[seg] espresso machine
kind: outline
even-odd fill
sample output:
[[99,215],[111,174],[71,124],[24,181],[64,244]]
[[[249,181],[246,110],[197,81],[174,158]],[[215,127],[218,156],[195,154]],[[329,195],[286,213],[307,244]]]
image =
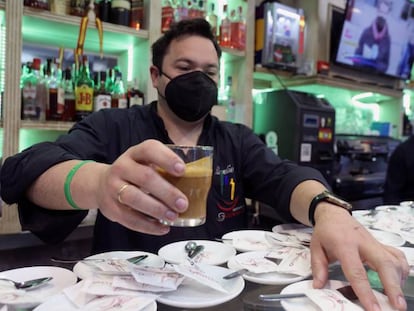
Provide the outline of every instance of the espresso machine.
[[334,153],[335,119],[335,109],[323,98],[319,98],[312,94],[293,90],[284,89],[280,90],[265,91],[254,95],[254,107],[253,128],[255,133],[263,137],[269,147],[273,149],[281,158],[288,159],[296,162],[301,165],[308,166],[318,169],[324,176],[331,185],[333,181]]
[[370,209],[382,204],[383,189],[385,181],[387,168],[388,159],[400,141],[391,137],[379,136],[355,135],[337,134],[335,140],[335,168],[333,188],[334,192],[353,204],[353,209]]

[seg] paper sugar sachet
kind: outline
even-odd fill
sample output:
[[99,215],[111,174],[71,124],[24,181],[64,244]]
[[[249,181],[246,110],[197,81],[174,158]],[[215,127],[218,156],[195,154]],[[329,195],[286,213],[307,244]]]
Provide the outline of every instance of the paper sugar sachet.
[[183,280],[184,276],[176,272],[172,266],[168,265],[160,268],[141,266],[134,266],[131,270],[132,275],[136,281],[136,282],[152,286],[159,289],[157,290],[159,291],[176,290]]
[[278,265],[275,263],[263,257],[248,257],[246,258],[236,258],[237,263],[243,268],[249,270],[250,272],[257,273],[263,273],[276,272],[278,269]]
[[63,293],[68,299],[70,301],[77,307],[80,308],[85,305],[96,297],[96,295],[87,293],[82,290],[86,281],[85,280],[81,280],[81,281],[73,285],[68,287],[63,290]]
[[21,289],[16,289],[13,284],[7,281],[0,280],[0,297],[1,301],[11,303],[13,302],[20,297],[26,295],[27,293],[25,290]]
[[128,262],[127,259],[104,259],[106,260],[88,261],[83,262],[81,263],[86,264],[89,266],[97,268],[100,271],[108,273],[108,274],[113,273],[113,274],[120,273],[120,274],[127,273],[130,271],[130,267],[131,263]]
[[270,242],[269,244],[265,239],[260,239],[253,237],[245,237],[241,238],[234,238],[232,241],[232,245],[237,249],[244,249],[253,251],[257,251],[269,249],[271,246]]
[[349,300],[345,298],[342,294],[335,290],[331,289],[307,289],[305,292],[306,296],[314,303],[323,311],[364,311],[361,307],[353,303]]
[[208,269],[208,265],[197,264],[193,262],[186,262],[179,265],[175,265],[175,270],[179,273],[183,275],[187,278],[194,280],[199,283],[205,286],[224,293],[229,293],[222,285],[224,280],[220,277],[216,277],[210,273],[209,273]]
[[81,311],[109,311],[113,310],[122,311],[139,311],[143,310],[155,300],[153,299],[142,296],[98,296],[91,301],[86,305],[82,307]]
[[114,277],[112,284],[114,287],[121,288],[138,291],[143,292],[154,293],[172,291],[172,289],[170,288],[163,287],[147,284],[140,282],[138,282],[132,275],[130,276],[126,276]]
[[[157,296],[153,294],[150,294],[129,289],[114,287],[112,278],[98,277],[86,279],[74,285],[63,290],[63,293],[74,305],[83,310],[102,310],[103,305],[111,305],[116,302],[121,303],[132,300],[126,297],[138,298],[144,301],[154,301]],[[103,300],[103,297],[108,297],[107,299]]]
[[283,273],[287,273],[296,274],[302,276],[307,276],[311,274],[311,263],[310,256],[311,258],[310,250],[306,248],[302,249],[290,248],[289,252],[286,255],[281,261],[278,266],[278,272]]
[[275,248],[282,246],[286,246],[300,248],[304,248],[307,247],[303,245],[301,240],[296,236],[295,235],[283,234],[275,232],[265,232],[265,237],[270,246],[269,248]]

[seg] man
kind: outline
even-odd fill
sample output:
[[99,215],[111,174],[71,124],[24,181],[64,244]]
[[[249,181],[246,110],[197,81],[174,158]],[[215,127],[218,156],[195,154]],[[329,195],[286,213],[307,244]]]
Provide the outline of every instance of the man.
[[[414,162],[411,153],[414,148],[414,136],[412,135],[406,140],[398,145],[392,153],[388,162],[386,178],[384,186],[383,202],[387,204],[398,204],[404,201],[414,201]],[[409,124],[411,122],[407,120]]]
[[[287,222],[299,221],[305,224],[315,223],[311,247],[314,285],[322,288],[328,277],[328,264],[337,260],[341,262],[344,272],[367,310],[379,310],[365,273],[364,264],[378,271],[390,300],[395,307],[405,311],[406,306],[401,286],[408,274],[408,264],[400,251],[380,244],[338,203],[329,203],[321,193],[326,190],[325,182],[320,173],[308,167],[299,167],[294,163],[280,160],[248,127],[219,121],[210,115],[211,106],[217,102],[220,50],[211,33],[209,24],[201,19],[183,21],[174,26],[153,45],[153,64],[150,68],[152,82],[159,95],[158,101],[148,106],[125,109],[101,110],[75,125],[71,131],[56,142],[36,145],[6,160],[3,166],[1,178],[3,199],[9,203],[18,202],[23,226],[49,241],[64,238],[85,215],[87,209],[99,209],[95,226],[94,251],[121,249],[157,251],[160,246],[178,240],[218,237],[227,232],[247,227],[245,197],[259,200],[277,209]],[[164,145],[168,143],[183,145],[210,145],[214,147],[214,174],[208,200],[208,213],[205,225],[191,228],[170,228],[161,224],[159,220],[172,220],[188,206],[188,198],[158,175],[153,167],[158,166],[178,177],[184,173],[184,163]],[[229,187],[234,188],[230,197]],[[232,180],[231,185],[223,180]]]

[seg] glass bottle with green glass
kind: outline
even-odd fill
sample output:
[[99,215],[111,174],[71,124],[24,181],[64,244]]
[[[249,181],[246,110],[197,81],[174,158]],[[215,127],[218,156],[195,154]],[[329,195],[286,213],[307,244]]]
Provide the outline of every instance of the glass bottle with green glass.
[[82,61],[81,66],[79,71],[79,75],[76,81],[75,92],[76,121],[81,120],[93,112],[93,104],[94,86],[94,82],[90,75],[89,68],[88,59],[86,55],[82,55]]

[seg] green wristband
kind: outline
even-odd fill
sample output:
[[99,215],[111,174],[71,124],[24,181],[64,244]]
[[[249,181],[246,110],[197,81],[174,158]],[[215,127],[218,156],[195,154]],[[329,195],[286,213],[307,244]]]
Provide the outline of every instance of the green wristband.
[[77,171],[85,164],[91,162],[95,162],[91,160],[85,160],[83,161],[82,161],[77,164],[71,169],[66,177],[64,185],[64,191],[65,197],[67,201],[72,208],[76,210],[81,210],[81,208],[77,206],[73,199],[71,194],[70,187],[72,180]]

